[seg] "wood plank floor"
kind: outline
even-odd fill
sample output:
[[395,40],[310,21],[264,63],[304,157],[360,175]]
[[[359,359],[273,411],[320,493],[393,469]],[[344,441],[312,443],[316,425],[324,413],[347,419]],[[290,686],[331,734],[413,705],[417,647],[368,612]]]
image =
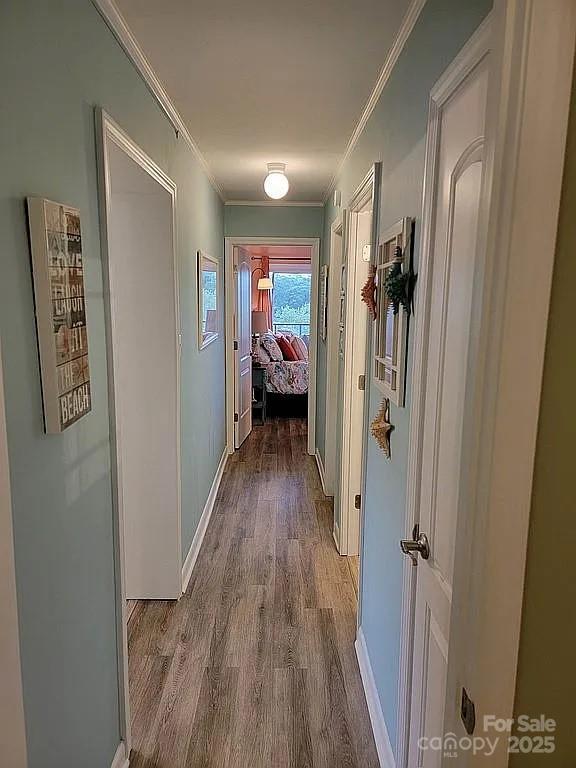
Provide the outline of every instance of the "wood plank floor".
[[241,449],[229,459],[214,510],[188,590],[179,602],[139,602],[129,623],[129,667],[133,730],[132,768],[377,768],[378,762],[354,650],[357,593],[348,561],[337,554],[332,537],[332,503],[323,496],[314,459],[306,455],[306,424],[304,420],[270,420],[264,427],[256,427]]

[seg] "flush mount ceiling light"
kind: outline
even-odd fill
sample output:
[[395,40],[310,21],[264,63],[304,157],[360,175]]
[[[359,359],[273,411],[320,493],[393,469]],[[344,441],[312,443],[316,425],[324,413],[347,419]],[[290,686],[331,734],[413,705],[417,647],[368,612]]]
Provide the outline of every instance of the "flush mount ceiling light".
[[289,189],[289,182],[285,174],[286,165],[283,163],[267,163],[268,174],[264,182],[264,189],[267,195],[273,199],[281,199],[286,195]]

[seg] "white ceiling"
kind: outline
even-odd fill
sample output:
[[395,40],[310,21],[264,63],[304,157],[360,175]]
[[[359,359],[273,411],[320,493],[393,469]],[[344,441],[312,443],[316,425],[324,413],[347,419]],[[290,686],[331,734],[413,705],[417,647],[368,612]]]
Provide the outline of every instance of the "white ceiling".
[[162,0],[117,0],[118,6],[207,161],[212,172],[228,200],[266,200],[262,187],[267,162],[285,162],[291,185],[286,201],[321,201],[369,97],[410,2],[406,0]]

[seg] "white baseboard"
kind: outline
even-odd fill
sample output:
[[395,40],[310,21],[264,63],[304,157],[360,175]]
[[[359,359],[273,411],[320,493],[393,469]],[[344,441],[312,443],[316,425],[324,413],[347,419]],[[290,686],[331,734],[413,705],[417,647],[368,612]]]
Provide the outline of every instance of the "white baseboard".
[[188,553],[185,559],[182,569],[182,593],[186,591],[211,517],[218,490],[229,455],[226,447],[220,461],[207,499],[199,522]]
[[124,742],[120,742],[116,751],[115,755],[111,764],[111,768],[129,768],[129,760],[126,755],[125,744]]
[[381,768],[396,768],[396,763],[380,702],[363,632],[361,626],[358,631],[355,647],[368,708],[373,732]]
[[317,446],[315,452],[315,457],[322,486],[322,489],[325,496],[330,495],[326,492],[325,477],[325,472],[321,456],[319,452]]

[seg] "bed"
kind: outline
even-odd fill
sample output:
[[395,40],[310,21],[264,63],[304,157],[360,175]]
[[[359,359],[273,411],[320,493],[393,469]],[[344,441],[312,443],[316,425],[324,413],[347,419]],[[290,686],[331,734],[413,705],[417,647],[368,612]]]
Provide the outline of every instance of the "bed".
[[265,369],[265,384],[267,396],[268,410],[271,416],[298,417],[305,417],[307,413],[307,406],[309,382],[309,363],[307,359],[290,360],[286,359],[277,359],[282,357],[280,350],[275,344],[279,337],[269,333],[263,336],[259,345],[254,351],[257,362]]
[[266,363],[265,368],[265,382],[267,394],[267,407],[269,415],[273,417],[294,418],[303,418],[307,417],[308,403],[309,361],[291,361],[283,360]]

